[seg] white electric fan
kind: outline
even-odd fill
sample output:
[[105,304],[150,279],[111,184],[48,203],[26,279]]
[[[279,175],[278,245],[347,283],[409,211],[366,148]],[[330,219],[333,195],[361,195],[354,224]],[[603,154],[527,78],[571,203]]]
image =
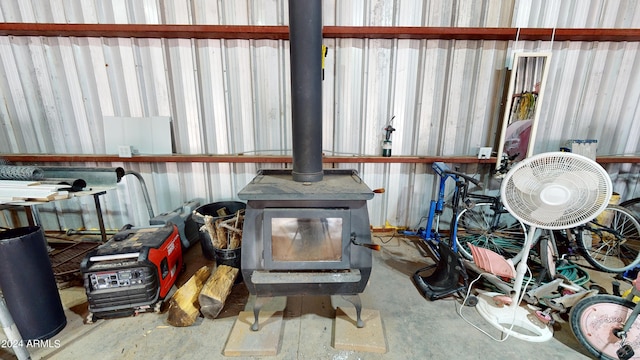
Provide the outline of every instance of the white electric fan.
[[[564,152],[549,152],[532,156],[515,164],[502,181],[501,190],[501,198],[506,208],[515,218],[530,226],[524,245],[522,260],[518,263],[515,273],[515,279],[508,306],[498,304],[492,300],[505,295],[497,293],[485,293],[478,297],[477,309],[480,315],[492,325],[504,333],[526,341],[539,342],[550,340],[553,335],[552,329],[538,320],[533,313],[520,306],[519,302],[524,278],[527,268],[526,260],[537,229],[568,229],[585,223],[593,219],[607,207],[612,193],[612,185],[608,173],[596,162],[582,155]],[[487,249],[476,249],[480,256],[473,256],[477,266],[486,271],[493,267],[482,259],[488,259],[495,262],[496,254]],[[508,262],[501,256],[499,261]]]

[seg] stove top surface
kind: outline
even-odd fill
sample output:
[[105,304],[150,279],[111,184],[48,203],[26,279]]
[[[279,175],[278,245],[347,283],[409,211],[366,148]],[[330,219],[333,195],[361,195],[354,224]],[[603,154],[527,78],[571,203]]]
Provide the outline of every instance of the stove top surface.
[[349,169],[328,169],[324,170],[323,180],[316,182],[299,182],[292,180],[292,169],[264,169],[259,171],[256,177],[237,194],[239,198],[245,200],[298,200],[302,199],[309,200],[368,200],[373,198],[374,194],[358,175],[357,171]]

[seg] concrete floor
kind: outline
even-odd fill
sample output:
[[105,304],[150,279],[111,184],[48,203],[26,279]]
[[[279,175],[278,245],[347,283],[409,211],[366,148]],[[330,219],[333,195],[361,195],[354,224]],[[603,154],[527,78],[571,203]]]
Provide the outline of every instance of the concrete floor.
[[[575,340],[567,322],[556,322],[554,337],[549,341],[541,343],[528,342],[511,337],[501,342],[492,339],[470,325],[458,314],[459,302],[452,298],[433,301],[424,300],[414,286],[409,276],[417,269],[431,262],[414,240],[400,237],[375,236],[375,242],[382,244],[382,250],[373,254],[374,262],[370,282],[361,297],[364,309],[379,310],[386,347],[386,354],[336,349],[332,346],[336,311],[338,307],[348,309],[351,305],[339,296],[298,296],[277,298],[264,307],[263,311],[283,311],[283,320],[276,355],[263,357],[278,359],[529,359],[589,359],[588,355]],[[193,326],[181,328],[172,327],[166,323],[167,313],[147,313],[132,317],[97,321],[91,325],[82,323],[88,311],[83,287],[73,287],[60,291],[68,323],[58,335],[42,346],[27,348],[33,359],[170,359],[225,359],[223,352],[239,312],[252,309],[253,297],[249,295],[243,282],[235,285],[223,311],[215,320],[199,318]],[[212,264],[204,260],[199,245],[191,247],[185,256],[187,268],[179,283],[203,264]],[[497,338],[501,334],[485,322],[473,307],[464,307],[462,311],[465,318]],[[11,350],[3,347],[0,351],[1,359],[15,358]],[[238,358],[264,358],[247,356]]]

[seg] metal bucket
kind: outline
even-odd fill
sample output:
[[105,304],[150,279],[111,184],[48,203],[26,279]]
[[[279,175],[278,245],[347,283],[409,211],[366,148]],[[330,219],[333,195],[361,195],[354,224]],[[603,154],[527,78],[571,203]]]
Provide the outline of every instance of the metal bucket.
[[[215,202],[201,206],[195,210],[193,219],[201,228],[205,223],[205,216],[212,216],[214,221],[221,219],[225,219],[233,217],[237,211],[241,210],[246,208],[246,203],[235,201],[225,201],[223,202]],[[218,257],[215,250],[222,251],[222,249],[215,249],[213,246],[211,237],[207,231],[199,231],[199,236],[203,255],[209,260],[218,260]],[[218,211],[223,210],[223,208],[228,215],[221,216]],[[233,256],[225,254],[222,260],[227,261],[226,257]],[[237,257],[240,258],[239,249],[237,249],[238,251]],[[234,250],[226,250],[230,252]],[[239,263],[237,267],[239,268]]]
[[214,248],[213,250],[215,255],[216,265],[225,265],[233,267],[240,269],[241,267],[241,248],[234,249],[230,250],[226,249],[220,249]]

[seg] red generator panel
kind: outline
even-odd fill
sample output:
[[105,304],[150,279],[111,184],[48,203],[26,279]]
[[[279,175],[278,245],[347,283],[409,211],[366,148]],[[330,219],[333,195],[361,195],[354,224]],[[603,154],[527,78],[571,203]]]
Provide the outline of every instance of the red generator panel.
[[87,254],[80,264],[89,305],[90,319],[129,316],[148,311],[159,311],[161,305],[183,268],[183,257],[180,237],[177,226],[170,223],[164,226],[135,228],[127,228],[118,232],[108,241]]

